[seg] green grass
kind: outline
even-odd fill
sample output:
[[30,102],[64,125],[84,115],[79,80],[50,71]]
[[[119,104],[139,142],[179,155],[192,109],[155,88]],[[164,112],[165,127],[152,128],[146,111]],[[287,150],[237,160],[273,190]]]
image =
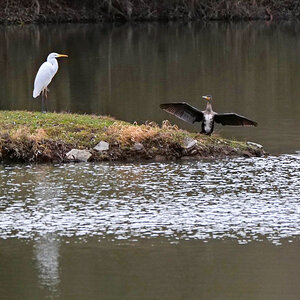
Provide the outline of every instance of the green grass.
[[45,113],[21,111],[0,111],[0,126],[1,134],[6,133],[12,136],[22,135],[22,133],[28,133],[33,139],[34,136],[41,137],[41,128],[44,132],[42,138],[55,141],[63,141],[68,144],[76,145],[80,147],[92,147],[95,142],[100,139],[106,138],[105,133],[105,129],[116,123],[121,123],[123,122],[113,120],[112,118],[106,117],[101,117],[93,115],[85,115],[64,113],[60,114],[56,113]]

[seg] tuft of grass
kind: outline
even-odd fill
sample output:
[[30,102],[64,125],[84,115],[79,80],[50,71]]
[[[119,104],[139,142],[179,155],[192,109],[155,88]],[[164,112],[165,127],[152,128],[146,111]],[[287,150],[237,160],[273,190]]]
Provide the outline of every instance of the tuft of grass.
[[[237,155],[260,156],[265,152],[253,148],[242,142],[229,140],[216,136],[206,136],[185,131],[165,120],[161,126],[153,122],[139,125],[117,120],[107,116],[87,115],[64,113],[46,113],[22,111],[0,111],[0,159],[41,162],[50,161],[64,161],[66,152],[73,148],[90,150],[93,155],[93,160],[121,160],[133,158],[152,159],[158,156],[162,156],[166,159],[177,159],[184,156],[195,157],[217,157]],[[102,140],[108,142],[110,146],[110,151],[99,154],[91,149]],[[197,145],[187,150],[185,146],[187,138],[197,140]],[[140,143],[144,146],[143,150],[135,150],[134,143]]]

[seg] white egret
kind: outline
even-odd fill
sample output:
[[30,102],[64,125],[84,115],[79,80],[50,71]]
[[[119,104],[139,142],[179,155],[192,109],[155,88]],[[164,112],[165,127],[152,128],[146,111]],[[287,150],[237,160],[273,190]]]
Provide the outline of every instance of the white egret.
[[33,98],[37,98],[41,93],[42,97],[42,110],[44,113],[44,100],[47,99],[47,94],[48,90],[47,87],[56,73],[58,69],[58,63],[56,59],[56,58],[63,57],[68,57],[68,55],[55,53],[50,53],[47,58],[47,61],[42,64],[39,69],[36,75],[34,83]]

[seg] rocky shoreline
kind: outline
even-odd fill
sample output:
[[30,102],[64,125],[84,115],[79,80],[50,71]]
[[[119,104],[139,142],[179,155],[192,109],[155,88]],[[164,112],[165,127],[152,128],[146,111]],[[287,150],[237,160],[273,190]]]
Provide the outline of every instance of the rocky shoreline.
[[0,161],[5,162],[46,163],[54,163],[88,161],[139,161],[143,160],[154,161],[195,160],[206,158],[210,159],[230,157],[259,157],[268,155],[261,146],[250,142],[242,142],[225,139],[214,135],[210,137],[196,133],[190,133],[173,125],[168,121],[164,121],[162,126],[152,122],[139,125],[116,120],[105,116],[71,114],[63,113],[46,113],[19,111],[0,111]]
[[144,21],[197,20],[203,21],[212,20],[266,20],[270,21],[275,19],[298,20],[300,15],[300,5],[299,1],[285,0],[247,0],[243,1],[229,0],[155,0],[91,0],[87,1],[73,0],[28,0],[24,1],[18,0],[9,1],[5,0],[0,0],[0,23],[9,24],[38,23],[79,22],[111,22]]

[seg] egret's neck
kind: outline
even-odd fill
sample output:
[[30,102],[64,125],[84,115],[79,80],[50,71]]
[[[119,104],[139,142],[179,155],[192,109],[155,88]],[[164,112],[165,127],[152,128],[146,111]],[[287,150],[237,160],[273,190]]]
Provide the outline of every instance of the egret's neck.
[[51,58],[46,60],[50,63],[51,63],[55,71],[57,71],[58,67],[58,63],[56,59],[57,58]]
[[208,112],[212,112],[212,106],[210,101],[207,101],[206,107],[206,111]]

